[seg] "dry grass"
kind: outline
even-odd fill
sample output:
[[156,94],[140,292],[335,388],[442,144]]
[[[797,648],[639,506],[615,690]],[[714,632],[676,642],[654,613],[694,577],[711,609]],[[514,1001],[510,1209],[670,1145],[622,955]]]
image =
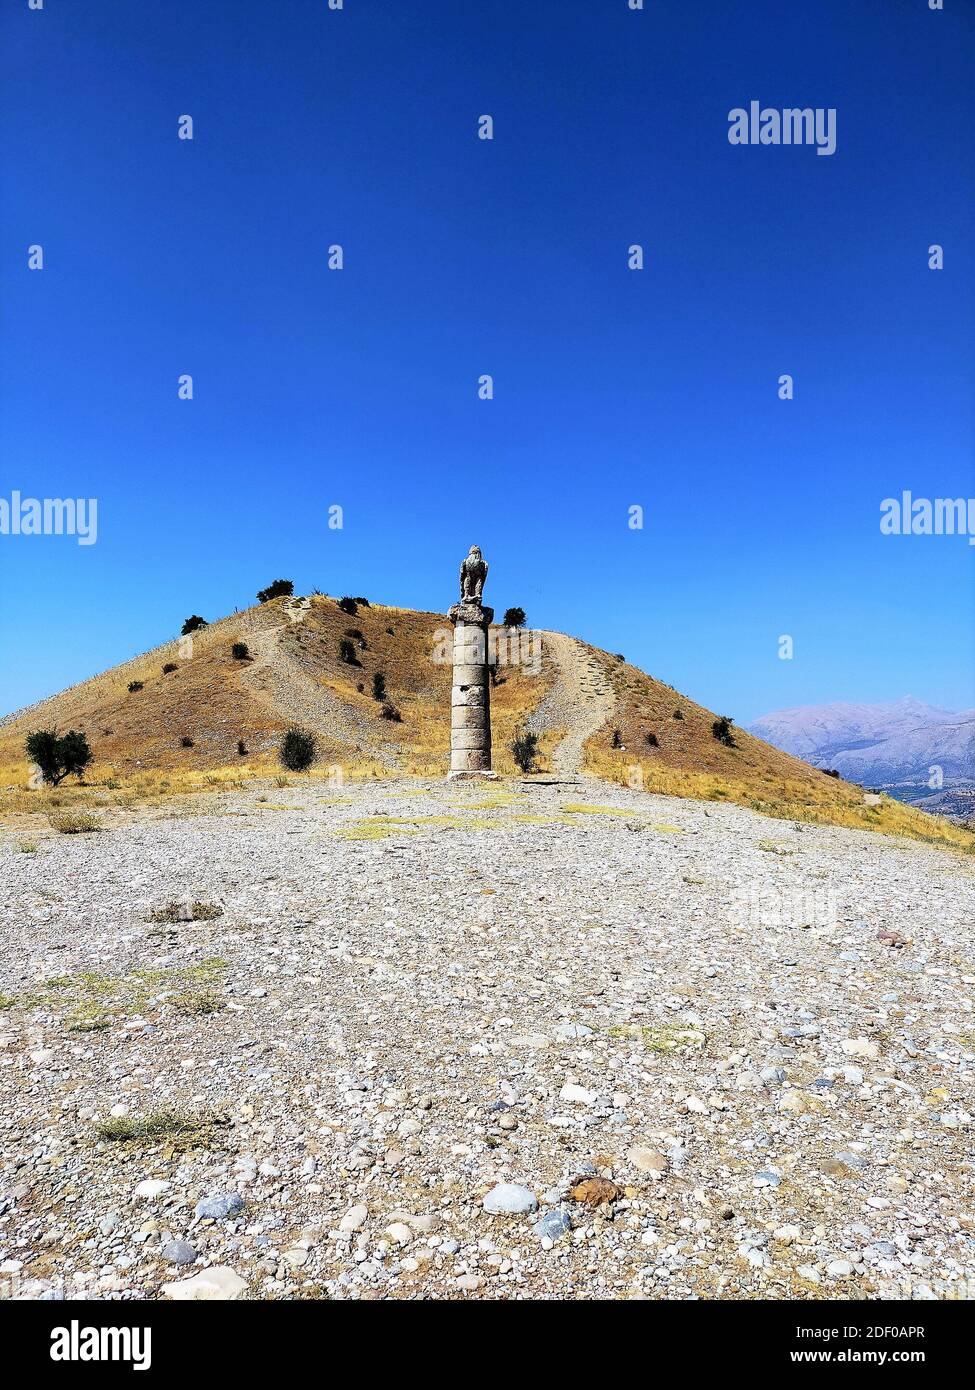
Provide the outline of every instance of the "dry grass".
[[98,1124],[95,1131],[98,1139],[108,1142],[135,1145],[150,1145],[166,1140],[177,1141],[181,1147],[207,1145],[217,1127],[228,1124],[226,1117],[216,1114],[186,1114],[171,1110],[161,1110],[142,1117],[112,1117]]
[[643,791],[654,794],[734,803],[774,818],[876,831],[890,836],[899,836],[967,854],[975,854],[975,833],[943,818],[930,816],[886,796],[876,805],[865,805],[861,790],[837,779],[812,776],[801,780],[778,776],[770,770],[750,778],[732,778],[628,760],[626,752],[587,747],[586,765],[604,779],[626,786],[634,786],[633,768],[637,767]]
[[54,830],[61,834],[77,834],[94,832],[100,829],[100,823],[97,817],[87,812],[70,810],[51,811],[48,815],[48,822]]

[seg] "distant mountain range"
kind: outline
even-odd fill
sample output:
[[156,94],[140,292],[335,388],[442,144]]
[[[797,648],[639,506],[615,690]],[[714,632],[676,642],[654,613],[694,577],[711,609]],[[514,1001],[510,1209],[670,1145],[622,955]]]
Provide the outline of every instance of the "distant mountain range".
[[924,810],[964,820],[975,818],[975,709],[959,712],[934,707],[909,696],[896,701],[877,704],[834,703],[775,711],[753,722],[749,731],[777,747],[822,768],[835,770],[848,780],[884,791]]

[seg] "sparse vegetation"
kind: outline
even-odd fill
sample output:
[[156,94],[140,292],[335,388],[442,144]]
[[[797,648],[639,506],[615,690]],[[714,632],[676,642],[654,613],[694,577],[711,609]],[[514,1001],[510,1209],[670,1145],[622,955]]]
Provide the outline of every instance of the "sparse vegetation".
[[339,646],[339,650],[340,660],[345,664],[356,666],[361,666],[354,643],[349,638],[341,638]]
[[507,609],[504,614],[503,621],[503,626],[517,628],[523,627],[526,621],[526,615],[524,609],[516,606]]
[[98,819],[93,815],[87,812],[64,809],[50,812],[48,816],[49,823],[54,830],[62,834],[77,834],[97,831],[100,827]]
[[673,716],[672,716],[674,720],[683,720],[684,716],[683,712],[680,708],[674,709]]
[[203,617],[194,614],[187,618],[184,622],[181,629],[181,635],[185,636],[208,626],[208,622]]
[[216,904],[198,900],[189,905],[173,900],[161,907],[152,910],[148,920],[155,923],[175,923],[188,920],[195,921],[212,920],[223,914],[223,908]]
[[118,1143],[153,1143],[166,1140],[196,1141],[204,1144],[210,1136],[215,1125],[226,1123],[225,1119],[215,1116],[202,1116],[185,1114],[171,1110],[160,1110],[141,1117],[132,1116],[110,1117],[96,1126],[96,1133],[99,1140]]
[[372,695],[375,700],[382,702],[386,700],[386,681],[384,673],[380,671],[376,671],[373,675],[372,680]]
[[623,747],[623,738],[621,730],[618,728],[614,728],[611,739],[611,747],[615,749],[619,749]]
[[518,732],[511,745],[511,752],[515,762],[520,771],[526,775],[533,773],[536,769],[536,760],[538,752],[538,736],[534,732],[522,730]]
[[194,745],[194,740],[188,736],[183,736],[180,741],[180,746],[183,748],[192,748]]
[[222,995],[212,990],[187,990],[173,997],[169,1002],[173,1012],[184,1017],[200,1017],[214,1014],[226,1009],[226,1001]]
[[392,702],[387,701],[383,703],[380,713],[382,719],[394,722],[402,722],[402,716],[398,708]]
[[359,606],[367,608],[371,607],[369,600],[361,596],[355,596],[354,602]]
[[651,747],[659,747],[659,740],[657,735],[653,732],[648,732],[645,736],[645,743]]
[[163,665],[162,670],[162,674],[168,674],[177,670],[177,663],[173,662],[168,662]]
[[54,729],[32,731],[26,738],[25,749],[27,756],[40,770],[43,778],[49,785],[56,786],[67,776],[75,774],[81,782],[85,770],[94,759],[84,733],[72,730],[62,736]]
[[338,607],[344,612],[354,617],[358,610],[358,601],[352,597],[344,596],[338,600]]
[[135,693],[142,690],[144,687],[144,683],[139,680],[132,680],[127,687],[129,693]]
[[237,752],[239,756],[247,756],[247,748],[243,740],[239,740],[237,744]]
[[261,604],[282,596],[293,596],[294,586],[292,580],[276,579],[266,588],[259,591],[256,596]]
[[231,653],[234,660],[239,661],[245,661],[250,659],[249,645],[245,642],[239,641],[232,644]]
[[297,727],[291,727],[285,734],[279,750],[280,762],[291,771],[299,772],[308,770],[316,760],[318,749],[317,740],[313,734]]

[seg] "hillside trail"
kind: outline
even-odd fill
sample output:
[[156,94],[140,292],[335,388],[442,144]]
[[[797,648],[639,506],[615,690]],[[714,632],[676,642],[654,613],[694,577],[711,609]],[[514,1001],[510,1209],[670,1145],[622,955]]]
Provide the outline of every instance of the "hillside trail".
[[552,772],[560,777],[595,779],[582,768],[584,742],[612,719],[617,703],[616,695],[598,660],[582,642],[564,634],[546,631],[542,633],[543,650],[554,658],[558,669],[555,682],[529,721],[529,728],[536,732],[560,728],[567,732],[552,754]]
[[252,633],[249,643],[252,659],[242,677],[243,683],[249,686],[257,697],[277,711],[283,711],[297,724],[351,746],[391,771],[399,766],[398,752],[392,743],[377,736],[375,722],[345,702],[325,685],[315,680],[288,654],[281,641],[281,635],[290,628],[291,622]]

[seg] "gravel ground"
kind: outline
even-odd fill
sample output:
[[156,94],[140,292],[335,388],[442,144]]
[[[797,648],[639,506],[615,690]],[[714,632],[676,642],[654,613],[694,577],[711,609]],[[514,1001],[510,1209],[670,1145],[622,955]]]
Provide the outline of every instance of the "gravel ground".
[[969,862],[913,843],[762,818],[738,807],[652,798],[618,788],[492,787],[376,783],[335,792],[311,783],[253,789],[105,816],[98,834],[40,836],[33,853],[4,831],[0,1043],[0,1277],[13,1297],[494,1298],[956,1298],[975,1293],[972,1122],[975,879]]

